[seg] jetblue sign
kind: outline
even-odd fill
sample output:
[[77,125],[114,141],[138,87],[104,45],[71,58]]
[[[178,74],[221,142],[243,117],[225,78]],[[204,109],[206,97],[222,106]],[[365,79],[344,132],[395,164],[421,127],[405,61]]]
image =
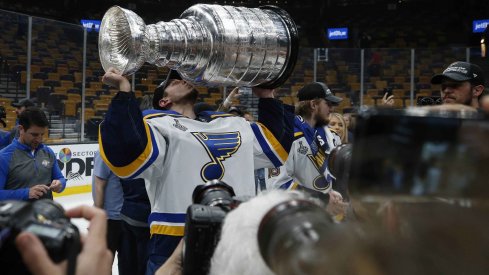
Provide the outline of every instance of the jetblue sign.
[[473,23],[473,32],[476,33],[480,33],[484,32],[487,27],[489,23],[489,19],[486,19],[482,20],[474,20]]
[[99,32],[100,27],[101,23],[101,21],[99,20],[87,20],[84,19],[80,20],[83,27],[87,29],[88,32],[90,32],[93,30],[97,32]]
[[331,40],[343,40],[348,39],[348,28],[328,28],[328,39]]

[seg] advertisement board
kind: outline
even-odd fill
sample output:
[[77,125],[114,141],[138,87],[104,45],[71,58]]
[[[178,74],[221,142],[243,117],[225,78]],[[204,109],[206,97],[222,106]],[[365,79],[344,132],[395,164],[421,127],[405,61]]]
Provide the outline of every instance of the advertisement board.
[[96,143],[91,144],[78,144],[56,145],[48,146],[52,149],[56,156],[57,161],[62,173],[67,180],[67,185],[65,190],[59,194],[55,194],[55,196],[60,196],[91,192],[92,175],[94,164],[93,162],[95,153],[100,146]]
[[329,28],[327,29],[328,35],[328,39],[331,40],[343,40],[348,39],[348,28]]

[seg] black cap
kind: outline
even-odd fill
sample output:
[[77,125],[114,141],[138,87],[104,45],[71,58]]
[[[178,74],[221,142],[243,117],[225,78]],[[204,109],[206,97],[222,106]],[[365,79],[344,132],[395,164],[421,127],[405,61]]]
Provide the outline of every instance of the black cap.
[[35,106],[35,103],[31,100],[26,98],[21,100],[20,101],[11,103],[11,106],[18,108],[22,107],[26,107]]
[[228,113],[234,113],[239,116],[244,116],[244,112],[243,114],[242,110],[235,106],[231,107],[230,107],[228,111]]
[[321,82],[314,82],[307,84],[300,89],[297,96],[299,101],[313,100],[314,99],[323,98],[327,101],[337,104],[341,102],[343,99],[339,97],[333,95],[331,91],[327,86],[327,85]]
[[169,83],[171,79],[176,79],[181,80],[182,78],[179,73],[175,70],[170,70],[165,81],[164,81],[158,85],[154,92],[153,99],[153,108],[158,109],[160,109],[159,105],[159,101],[162,99],[164,91]]
[[477,65],[466,62],[458,61],[451,64],[444,70],[442,74],[435,75],[431,80],[431,84],[442,84],[443,79],[447,78],[452,80],[461,82],[466,81],[470,81],[474,85],[484,85],[485,81],[482,69]]

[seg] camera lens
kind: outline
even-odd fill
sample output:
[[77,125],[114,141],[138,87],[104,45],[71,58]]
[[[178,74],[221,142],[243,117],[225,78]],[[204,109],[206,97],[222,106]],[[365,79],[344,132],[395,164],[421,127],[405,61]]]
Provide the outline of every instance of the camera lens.
[[[325,235],[330,229],[333,224],[327,212],[321,207],[310,201],[304,200],[291,200],[279,204],[271,209],[264,217],[261,222],[258,231],[258,243],[261,255],[269,267],[277,274],[284,274],[280,271],[288,270],[288,274],[306,274],[300,265],[295,264],[301,257],[296,254],[301,253],[306,253],[316,245]],[[300,267],[302,270],[295,270]]]
[[230,205],[232,202],[235,195],[233,188],[222,181],[218,180],[212,180],[203,185],[198,185],[194,190],[192,195],[192,199],[194,204],[201,204],[210,206],[225,205]]
[[332,175],[336,177],[336,178],[340,177],[345,174],[349,168],[351,160],[352,150],[353,149],[352,144],[343,144],[336,147],[331,151],[330,156],[328,160],[328,168]]

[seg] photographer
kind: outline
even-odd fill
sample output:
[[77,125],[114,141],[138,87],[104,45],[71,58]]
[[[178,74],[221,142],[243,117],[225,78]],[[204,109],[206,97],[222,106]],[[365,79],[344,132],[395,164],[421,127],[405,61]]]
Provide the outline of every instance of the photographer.
[[[105,212],[94,207],[84,206],[80,206],[73,209],[67,210],[65,214],[71,218],[84,218],[90,221],[90,224],[87,236],[85,236],[81,253],[77,256],[76,275],[98,275],[111,274],[112,253],[107,249],[106,236],[107,225]],[[30,233],[25,232],[18,235],[15,242],[18,250],[22,256],[24,263],[33,274],[38,275],[50,275],[67,274],[67,265],[66,261],[56,264],[51,260],[39,238]]]
[[[285,265],[298,259],[295,254],[313,247],[325,237],[325,233],[333,224],[324,208],[324,204],[299,191],[272,190],[263,192],[248,201],[244,202],[235,209],[228,213],[224,221],[217,246],[211,260],[209,274],[250,274],[271,275],[278,271],[269,268],[273,261],[277,264],[277,260]],[[180,275],[188,267],[181,264],[185,261],[182,257],[184,249],[184,245],[182,241],[169,259],[155,274],[160,275]]]

